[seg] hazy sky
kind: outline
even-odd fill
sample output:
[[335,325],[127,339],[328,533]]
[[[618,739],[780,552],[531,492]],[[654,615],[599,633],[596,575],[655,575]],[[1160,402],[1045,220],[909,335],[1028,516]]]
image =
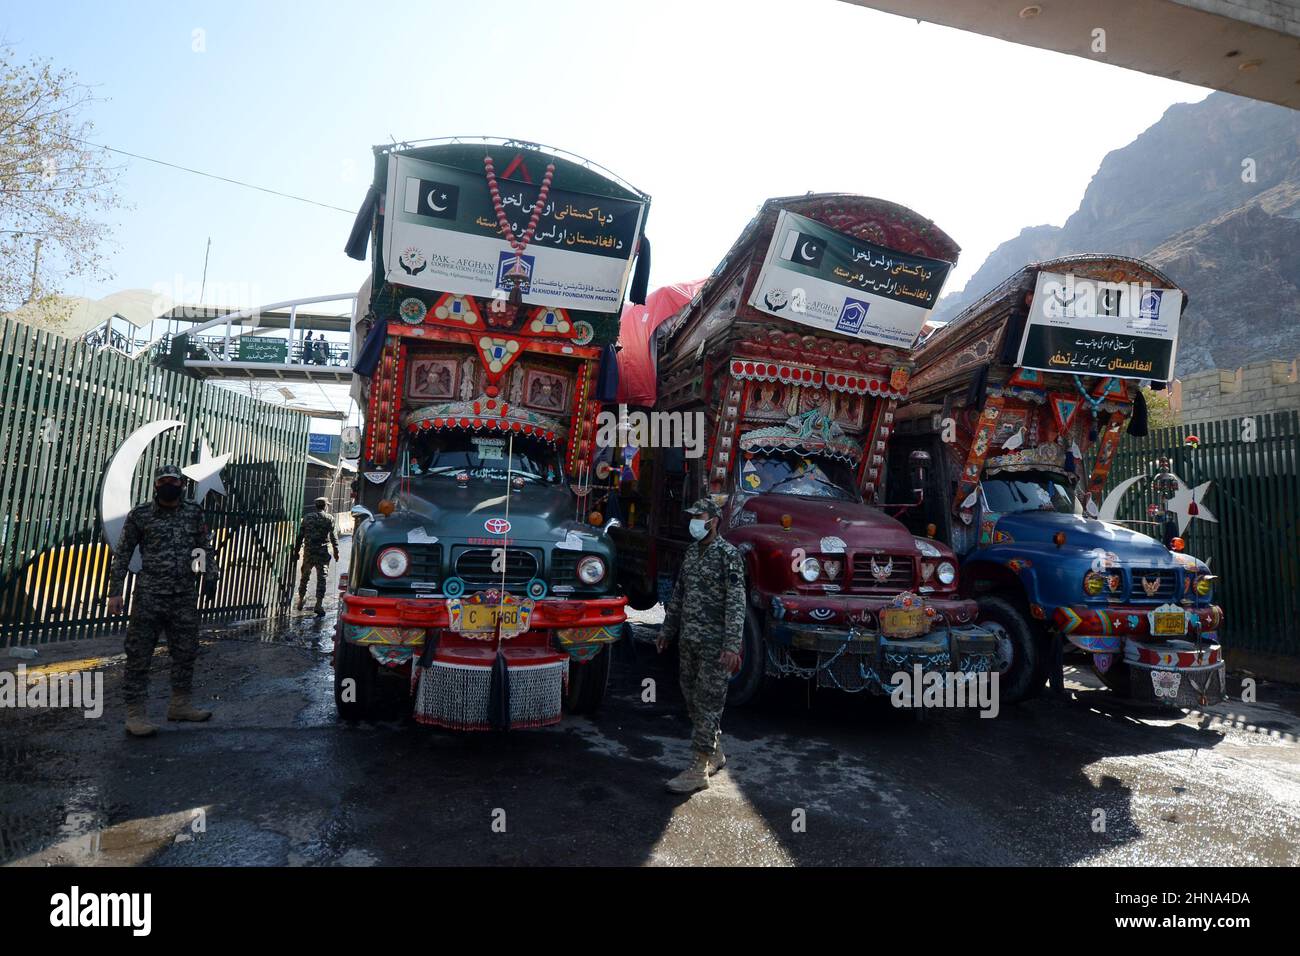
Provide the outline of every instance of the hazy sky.
[[[696,277],[710,271],[764,198],[812,190],[857,192],[898,201],[937,221],[964,249],[947,291],[957,290],[994,247],[1027,225],[1065,221],[1106,152],[1126,144],[1174,102],[1200,100],[1205,89],[908,20],[832,0],[657,0],[641,3],[576,0],[403,3],[73,3],[6,5],[2,35],[20,54],[49,56],[95,85],[102,100],[92,110],[98,142],[353,209],[365,194],[374,143],[456,134],[506,135],[556,145],[598,161],[653,196],[647,232],[654,244],[652,285]],[[245,306],[301,296],[355,290],[366,269],[341,253],[351,216],[129,159],[119,187],[133,208],[120,212],[112,281],[65,291],[96,296],[124,287],[163,288],[185,299],[185,284],[199,282],[206,240],[212,238],[208,301]]]

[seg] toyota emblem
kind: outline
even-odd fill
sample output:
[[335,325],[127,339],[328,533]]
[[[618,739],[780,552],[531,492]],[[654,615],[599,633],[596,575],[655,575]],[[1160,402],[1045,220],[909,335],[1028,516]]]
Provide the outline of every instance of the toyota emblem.
[[494,517],[486,520],[484,526],[487,532],[496,535],[503,535],[509,532],[511,528],[511,524],[507,519]]

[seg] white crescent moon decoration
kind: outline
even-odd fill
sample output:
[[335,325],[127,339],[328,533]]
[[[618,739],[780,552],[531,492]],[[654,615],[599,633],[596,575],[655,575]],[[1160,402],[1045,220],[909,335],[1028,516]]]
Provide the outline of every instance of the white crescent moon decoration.
[[443,212],[447,210],[447,206],[440,206],[435,203],[434,198],[434,191],[431,190],[428,195],[427,202],[431,209],[438,212]]
[[[109,463],[102,486],[100,507],[104,538],[110,548],[115,548],[122,532],[126,518],[133,505],[132,486],[135,469],[145,449],[153,440],[166,431],[184,425],[180,420],[162,420],[146,424],[127,437]],[[129,567],[132,572],[138,572],[141,564],[138,548],[132,556]]]
[[807,248],[809,244],[808,240],[800,244],[800,256],[805,261],[812,261],[813,256],[808,254]]
[[1118,484],[1103,501],[1097,515],[1097,520],[1117,523],[1117,511],[1123,497],[1129,488],[1146,477],[1145,475],[1138,475],[1127,479]]

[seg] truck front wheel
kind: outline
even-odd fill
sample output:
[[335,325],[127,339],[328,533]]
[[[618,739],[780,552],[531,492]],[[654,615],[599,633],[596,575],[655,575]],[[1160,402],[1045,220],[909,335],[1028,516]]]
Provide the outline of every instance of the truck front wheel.
[[747,609],[745,618],[741,650],[741,668],[731,679],[728,691],[727,703],[738,706],[756,703],[760,700],[767,681],[765,673],[766,653],[761,627],[753,609]]
[[597,711],[605,698],[609,678],[612,655],[612,645],[606,645],[600,649],[594,657],[584,662],[570,660],[568,682],[563,701],[564,710],[571,714],[589,714]]
[[994,632],[996,640],[995,658],[999,674],[999,696],[1004,703],[1016,703],[1035,696],[1041,691],[1042,679],[1041,659],[1043,651],[1036,639],[1033,627],[1016,606],[1004,598],[993,596],[979,597],[980,623]]
[[349,722],[370,718],[375,709],[376,697],[377,664],[366,646],[343,642],[339,646],[335,665],[334,682],[336,707],[340,717]]

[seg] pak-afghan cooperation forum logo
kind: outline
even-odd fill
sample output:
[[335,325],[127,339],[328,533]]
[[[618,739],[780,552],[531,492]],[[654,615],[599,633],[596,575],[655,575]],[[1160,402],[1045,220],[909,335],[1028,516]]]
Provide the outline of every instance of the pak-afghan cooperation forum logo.
[[836,331],[857,335],[860,332],[870,306],[867,302],[848,297],[844,301],[836,327]]

